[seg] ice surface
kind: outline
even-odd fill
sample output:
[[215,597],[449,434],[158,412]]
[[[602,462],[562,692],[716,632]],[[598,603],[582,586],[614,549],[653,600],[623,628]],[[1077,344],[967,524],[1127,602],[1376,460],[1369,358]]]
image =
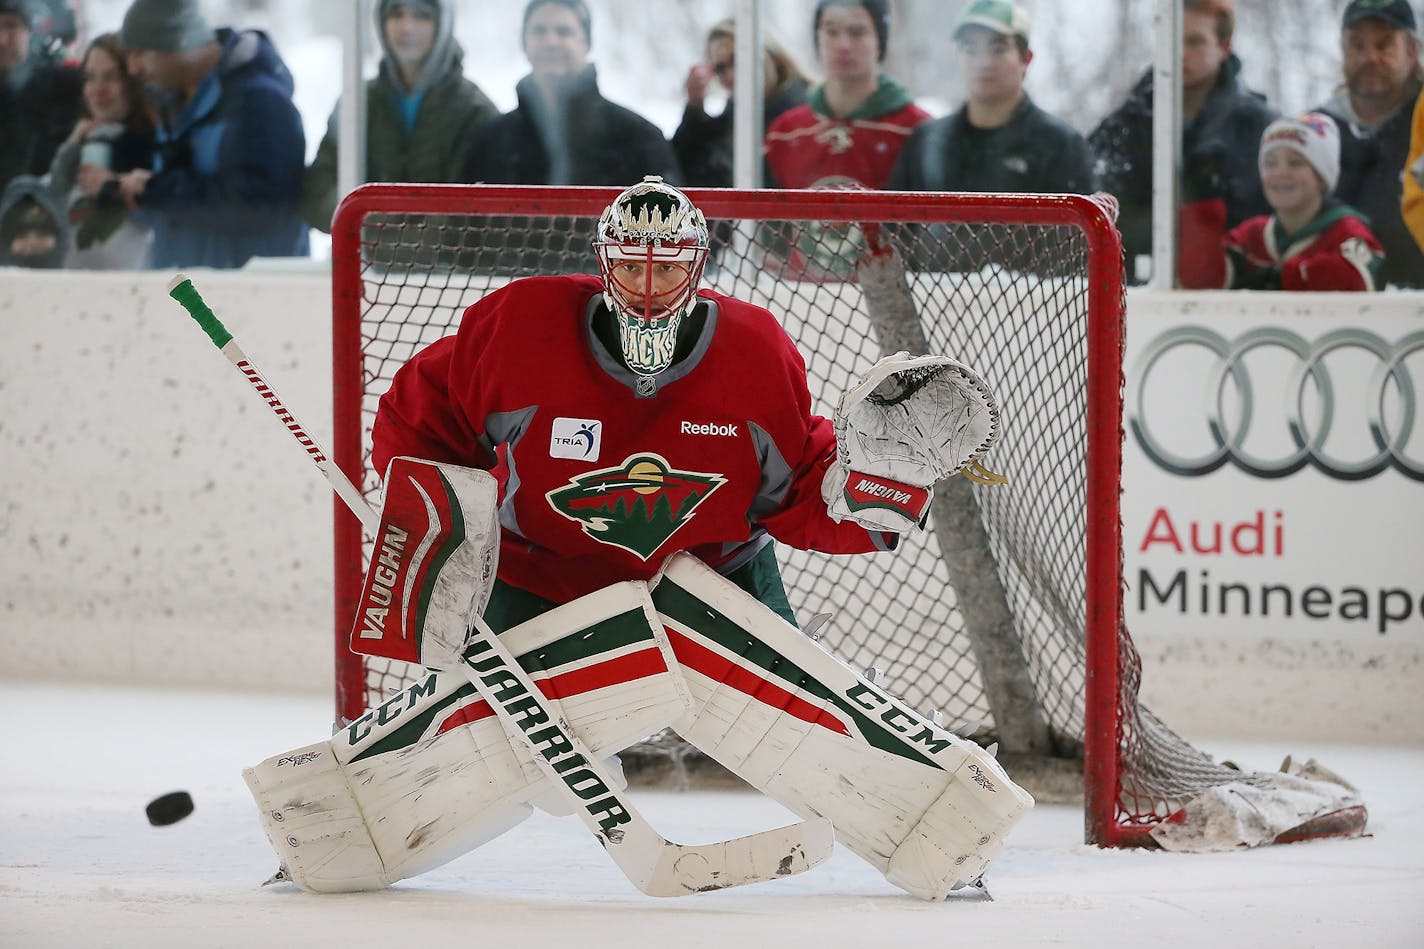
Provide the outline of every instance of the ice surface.
[[[1424,749],[1210,745],[1212,752],[1253,767],[1274,767],[1285,752],[1314,755],[1359,785],[1372,811],[1371,837],[1212,855],[1098,850],[1081,844],[1082,813],[1067,807],[1038,807],[1014,833],[988,879],[997,901],[925,904],[901,893],[847,850],[800,878],[665,901],[642,896],[623,878],[575,819],[537,816],[496,841],[438,870],[380,893],[314,897],[287,886],[258,886],[277,867],[239,774],[242,767],[324,736],[331,703],[323,697],[9,682],[0,691],[7,763],[0,777],[0,947],[368,946],[379,945],[542,947],[567,940],[590,947],[791,947],[938,946],[1247,947],[1424,947]],[[637,791],[637,800],[651,821],[672,839],[700,843],[778,825],[789,817],[776,804],[750,793]],[[197,811],[171,827],[149,827],[142,807],[157,794],[181,788],[193,793]]]

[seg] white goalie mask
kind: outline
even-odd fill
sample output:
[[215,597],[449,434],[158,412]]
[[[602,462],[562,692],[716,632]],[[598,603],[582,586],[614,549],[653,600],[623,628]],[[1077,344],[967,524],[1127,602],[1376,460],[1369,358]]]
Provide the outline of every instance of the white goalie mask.
[[705,217],[680,190],[664,183],[660,177],[650,176],[620,194],[601,215],[594,242],[604,289],[604,300],[618,323],[620,347],[631,370],[647,376],[661,372],[671,364],[682,319],[692,310],[708,253],[709,239]]

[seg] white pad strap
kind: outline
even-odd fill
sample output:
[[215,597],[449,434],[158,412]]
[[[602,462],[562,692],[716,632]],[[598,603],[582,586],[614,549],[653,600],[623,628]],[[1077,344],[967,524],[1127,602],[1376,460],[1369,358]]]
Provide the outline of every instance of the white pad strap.
[[825,816],[834,824],[837,840],[880,869],[892,883],[925,900],[943,899],[955,886],[975,883],[1003,846],[1004,837],[1033,804],[1031,796],[1013,783],[990,753],[934,725],[848,668],[766,607],[688,554],[671,557],[652,594],[693,696],[692,713],[672,727],[695,746],[797,814]]
[[[328,740],[274,757],[243,773],[260,809],[263,826],[293,882],[307,891],[336,892],[377,888],[438,866],[512,827],[529,812],[527,803],[551,787],[525,748],[512,745],[507,732],[461,671],[430,673],[423,680],[371,710]],[[595,755],[608,756],[669,725],[689,708],[686,685],[670,663],[665,638],[643,582],[627,582],[604,588],[509,630],[501,636],[559,715]]]

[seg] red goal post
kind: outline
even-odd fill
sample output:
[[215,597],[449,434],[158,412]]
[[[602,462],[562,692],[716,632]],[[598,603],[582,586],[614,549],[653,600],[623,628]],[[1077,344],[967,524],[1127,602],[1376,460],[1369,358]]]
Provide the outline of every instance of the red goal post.
[[[1158,742],[1156,721],[1137,705],[1138,661],[1123,624],[1122,547],[1118,499],[1121,477],[1124,304],[1120,237],[1101,204],[1073,195],[910,194],[862,191],[690,190],[688,194],[712,223],[718,249],[705,282],[783,314],[808,363],[817,411],[827,415],[837,387],[870,365],[888,331],[864,322],[876,302],[858,286],[857,266],[894,248],[910,270],[891,274],[915,299],[925,340],[983,371],[1004,403],[1005,446],[1024,445],[1022,459],[1006,446],[988,460],[1012,479],[1001,494],[965,487],[963,506],[974,513],[1004,587],[996,596],[1016,631],[1007,645],[1022,658],[1021,689],[1046,702],[1025,748],[1084,758],[1087,840],[1105,845],[1145,844],[1150,826],[1172,814],[1181,794],[1143,778],[1141,746]],[[334,461],[374,500],[379,476],[370,468],[370,427],[377,400],[395,369],[423,344],[453,331],[462,309],[509,278],[546,269],[595,270],[585,234],[617,189],[367,184],[345,198],[332,230]],[[991,695],[999,686],[973,655],[980,642],[959,646],[976,593],[944,579],[956,569],[927,542],[907,542],[899,556],[907,571],[887,591],[872,571],[791,557],[787,586],[804,618],[859,583],[869,591],[839,605],[858,630],[824,640],[846,660],[869,666],[886,657],[910,670],[898,681],[895,667],[881,683],[929,711],[968,693],[990,696],[955,709],[951,719],[975,740],[1006,742],[1007,714]],[[352,720],[405,684],[399,672],[375,671],[345,648],[361,587],[366,553],[359,523],[339,501],[335,505],[335,707],[341,720]],[[925,600],[911,615],[899,606],[905,599]]]

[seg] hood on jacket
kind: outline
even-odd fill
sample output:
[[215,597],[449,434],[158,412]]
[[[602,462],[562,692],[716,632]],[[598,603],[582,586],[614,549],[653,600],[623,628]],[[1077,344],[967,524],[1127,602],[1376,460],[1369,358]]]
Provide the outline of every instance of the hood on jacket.
[[454,5],[447,0],[434,0],[427,6],[434,6],[436,11],[436,31],[431,51],[413,87],[407,89],[395,62],[384,29],[384,13],[395,2],[380,2],[375,5],[374,14],[376,28],[383,54],[379,67],[380,76],[386,78],[405,94],[424,92],[441,79],[454,65],[458,65],[462,59],[461,51],[453,35]]
[[224,82],[245,74],[263,76],[276,83],[284,94],[290,97],[295,87],[293,77],[268,35],[262,30],[246,30],[238,33],[228,29],[219,29],[216,35],[224,50],[216,70]]
[[[42,179],[32,175],[20,175],[9,182],[0,201],[0,266],[15,266],[40,269],[53,269],[61,266],[68,250],[69,232],[66,216],[57,199]],[[41,246],[31,249],[15,249],[15,242],[24,238],[37,239]]]

